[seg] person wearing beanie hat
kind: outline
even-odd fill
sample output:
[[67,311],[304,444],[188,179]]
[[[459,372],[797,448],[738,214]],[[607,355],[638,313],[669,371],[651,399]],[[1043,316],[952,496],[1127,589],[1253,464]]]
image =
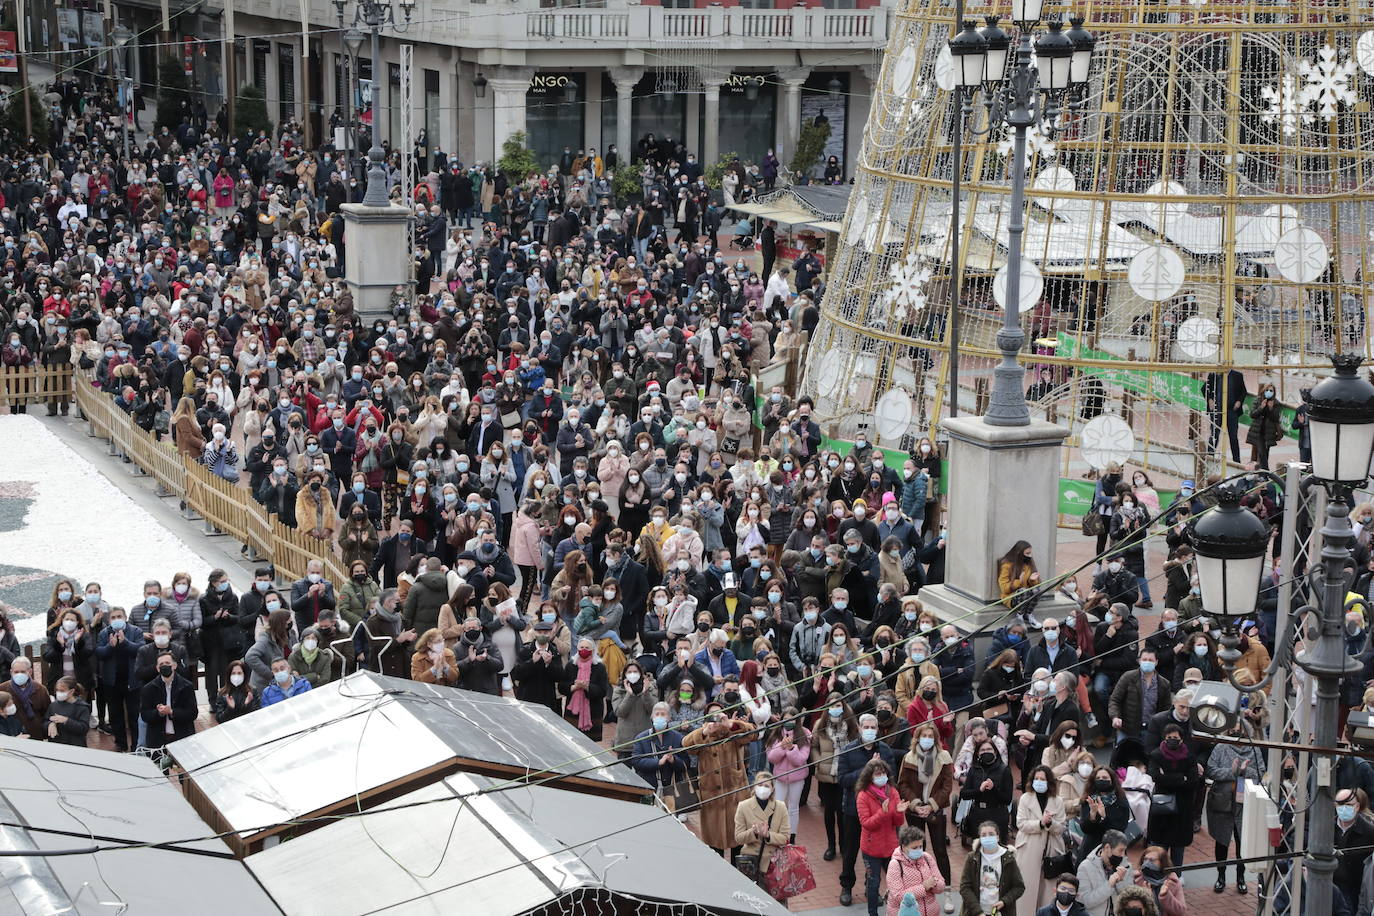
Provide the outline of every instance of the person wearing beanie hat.
[[848,530],[857,530],[864,544],[872,550],[878,550],[881,540],[877,520],[881,517],[866,499],[860,498],[853,501],[851,515],[840,523],[835,533],[835,540],[842,543]]

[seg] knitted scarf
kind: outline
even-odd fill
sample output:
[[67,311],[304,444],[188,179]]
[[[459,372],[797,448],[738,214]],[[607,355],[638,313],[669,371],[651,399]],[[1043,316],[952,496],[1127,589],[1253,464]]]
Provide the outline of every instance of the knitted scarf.
[[[567,705],[568,711],[577,714],[579,730],[586,731],[590,729],[593,724],[591,703],[585,690],[574,691]],[[586,682],[590,681],[592,663],[592,657],[577,659],[577,674],[575,680]]]

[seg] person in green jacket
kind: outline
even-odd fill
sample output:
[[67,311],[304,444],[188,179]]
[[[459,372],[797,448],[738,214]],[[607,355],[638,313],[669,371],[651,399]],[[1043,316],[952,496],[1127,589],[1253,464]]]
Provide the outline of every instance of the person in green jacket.
[[322,686],[332,680],[333,651],[321,645],[321,635],[317,626],[311,626],[305,630],[300,641],[292,652],[288,659],[289,668],[298,677],[308,681],[312,689]]
[[336,590],[336,610],[350,631],[367,617],[369,610],[380,596],[380,584],[368,574],[368,564],[360,560],[355,560],[349,567],[350,575],[349,580]]

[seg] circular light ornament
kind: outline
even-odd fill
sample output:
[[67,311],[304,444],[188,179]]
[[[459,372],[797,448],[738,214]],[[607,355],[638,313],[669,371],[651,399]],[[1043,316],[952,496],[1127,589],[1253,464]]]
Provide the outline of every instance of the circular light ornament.
[[903,97],[911,97],[918,65],[917,56],[914,47],[908,46],[897,57],[891,73],[891,88],[894,93]]
[[937,56],[934,67],[934,76],[937,87],[944,91],[952,91],[957,83],[957,74],[952,55],[947,44],[942,47]]
[[1185,275],[1184,263],[1178,254],[1166,246],[1157,244],[1146,247],[1133,257],[1128,270],[1128,282],[1133,291],[1144,300],[1158,302],[1174,297],[1182,287]]
[[1283,231],[1274,245],[1274,259],[1276,267],[1283,278],[1295,283],[1310,283],[1316,281],[1327,268],[1330,256],[1329,250],[1320,235],[1313,230],[1302,225]]
[[851,246],[859,246],[864,239],[868,228],[868,213],[869,209],[866,200],[860,196],[856,201],[850,216],[846,232],[846,239]]
[[1355,44],[1355,59],[1360,68],[1368,75],[1374,76],[1374,31],[1368,31],[1361,34]]
[[1176,333],[1176,345],[1180,353],[1189,359],[1197,361],[1209,360],[1216,356],[1219,351],[1219,325],[1213,319],[1202,316],[1194,316],[1184,321],[1179,327]]
[[[1141,203],[1151,213],[1157,215],[1162,210],[1165,223],[1181,218],[1187,214],[1189,203],[1181,201],[1174,202],[1146,200]],[[1182,196],[1188,193],[1184,186],[1174,181],[1161,181],[1153,184],[1146,191],[1144,197],[1149,198],[1166,198],[1170,196]]]
[[817,376],[818,391],[824,396],[830,398],[835,397],[839,390],[842,372],[842,358],[839,351],[832,350],[824,354],[818,365]]
[[[1024,313],[1034,308],[1039,301],[1043,291],[1044,283],[1043,275],[1033,262],[1022,260],[1020,272],[1020,286],[1018,292],[1018,312]],[[993,285],[994,298],[1002,308],[1007,308],[1007,289],[1009,273],[1009,265],[1004,265],[995,275]]]
[[1136,444],[1134,435],[1129,425],[1119,416],[1112,414],[1103,414],[1089,421],[1080,432],[1080,451],[1083,458],[1092,467],[1100,471],[1112,463],[1124,464],[1133,456]]
[[909,431],[914,412],[911,396],[905,390],[894,388],[885,393],[877,402],[874,413],[875,426],[881,439],[885,441],[897,441]]

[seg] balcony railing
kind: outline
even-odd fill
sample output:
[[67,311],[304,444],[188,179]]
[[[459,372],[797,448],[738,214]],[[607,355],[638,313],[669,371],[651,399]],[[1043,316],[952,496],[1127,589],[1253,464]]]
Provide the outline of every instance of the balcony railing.
[[[881,48],[887,43],[889,9],[840,10],[817,8],[764,9],[712,7],[704,9],[667,9],[657,6],[635,6],[605,9],[572,8],[553,9],[491,3],[472,5],[458,0],[420,1],[413,15],[418,22],[400,36],[405,40],[471,48],[504,48],[534,50],[548,48],[551,41],[592,41],[595,48],[641,48],[654,41],[671,42],[709,41],[720,49],[832,47]],[[298,23],[300,14],[298,0],[250,0],[253,14]],[[329,0],[309,0],[310,19],[320,28],[337,28],[336,14]],[[244,4],[245,0],[210,0],[208,6],[222,8],[224,1]]]

